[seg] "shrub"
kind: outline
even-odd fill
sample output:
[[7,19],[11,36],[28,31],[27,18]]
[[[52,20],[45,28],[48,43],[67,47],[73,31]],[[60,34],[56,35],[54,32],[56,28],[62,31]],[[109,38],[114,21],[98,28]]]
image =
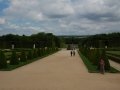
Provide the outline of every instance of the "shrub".
[[101,56],[103,59],[105,63],[105,70],[110,70],[110,64],[108,58],[107,58],[105,50],[101,50]]
[[98,65],[99,63],[100,58],[99,49],[94,49],[92,57],[92,60],[94,65]]
[[36,58],[38,57],[37,50],[38,49],[34,49],[33,52],[33,57]]
[[33,59],[33,55],[32,50],[29,50],[27,56],[28,61],[29,60]]
[[89,59],[92,63],[93,64],[96,66],[98,66],[98,70],[100,68],[99,64],[100,60],[101,57],[104,61],[105,63],[105,70],[110,70],[110,64],[107,57],[104,49],[94,49],[90,50],[86,48],[82,48],[80,49],[83,55]]
[[15,51],[12,51],[11,59],[10,64],[13,65],[19,64],[19,59],[18,61],[17,55]]
[[22,51],[20,57],[20,61],[22,62],[26,62],[27,60],[25,51]]
[[41,49],[38,49],[37,52],[37,53],[40,58],[41,54]]
[[45,54],[45,49],[43,47],[41,50],[41,55],[44,56]]
[[112,60],[120,64],[120,57],[115,56],[110,54],[107,54],[107,57]]
[[4,53],[2,52],[4,51],[0,51],[0,69],[5,68],[7,68],[7,61]]

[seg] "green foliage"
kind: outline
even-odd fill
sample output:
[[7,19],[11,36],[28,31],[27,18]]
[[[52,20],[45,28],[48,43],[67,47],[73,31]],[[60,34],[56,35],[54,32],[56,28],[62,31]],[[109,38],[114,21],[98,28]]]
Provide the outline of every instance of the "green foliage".
[[5,55],[3,51],[0,51],[0,69],[5,68],[7,68],[7,63]]
[[36,46],[36,48],[52,47],[60,47],[61,46],[61,42],[63,42],[59,39],[60,38],[56,36],[51,33],[37,33],[39,34],[34,34],[30,36],[26,36],[24,35],[22,36],[10,34],[2,36],[0,36],[0,48],[11,48],[11,45],[14,44],[16,48],[32,48],[34,43]]
[[100,57],[99,50],[98,49],[94,49],[89,51],[89,56],[88,57],[94,65],[98,65],[99,63]]
[[120,63],[120,57],[114,56],[116,55],[107,54],[107,57],[112,60],[118,63]]
[[105,70],[110,70],[110,64],[108,58],[107,58],[105,50],[101,50],[101,58],[104,60],[105,64]]
[[120,41],[120,33],[112,33],[110,34],[102,34],[92,35],[86,38],[82,41],[82,45],[84,46],[85,44],[87,47],[91,47],[92,46],[98,48],[105,48],[105,46],[110,47],[120,47],[120,42],[117,41]]
[[20,61],[22,62],[26,62],[27,60],[25,51],[22,51],[20,57]]
[[38,57],[37,49],[34,49],[33,52],[33,57],[36,58]]
[[[99,71],[97,66],[92,64],[92,62],[87,58],[79,51],[79,54],[81,57],[88,70],[88,72],[93,73],[98,73]],[[114,73],[119,73],[120,71],[117,70],[112,67],[111,66],[109,71],[108,69],[107,72]]]
[[99,70],[100,66],[99,68],[100,57],[101,58],[104,60],[105,64],[105,70],[110,70],[110,65],[109,61],[107,57],[104,49],[93,49],[91,50],[87,48],[81,48],[80,50],[83,55],[89,60],[90,60],[90,62],[94,65],[98,67]]
[[[47,56],[56,52],[58,50],[55,48],[48,48],[46,49],[43,48],[39,49],[32,49],[34,50],[29,49],[25,50],[25,49],[20,51],[22,51],[21,54],[19,50],[18,52],[18,49],[16,54],[16,50],[12,51],[11,51],[5,55],[9,55],[10,56],[9,61],[10,59],[10,64],[6,64],[9,66],[6,68],[1,68],[0,66],[0,70],[5,71],[10,71],[17,68],[22,66],[33,62]],[[18,57],[21,57],[21,62],[19,62]],[[1,52],[0,54],[0,64],[1,62]],[[29,60],[26,60],[26,56],[27,54],[27,59]],[[33,56],[34,53],[34,58]]]
[[12,51],[11,59],[10,64],[13,65],[19,64],[19,61],[17,56],[16,51]]
[[41,51],[40,47],[37,51],[38,56],[40,57],[41,55]]
[[94,73],[92,72],[98,72],[97,67],[92,64],[93,63],[89,61],[91,60],[88,60],[80,51],[79,54],[81,57],[88,70],[88,72]]
[[33,57],[32,50],[29,50],[28,52],[27,59],[29,60],[33,59]]

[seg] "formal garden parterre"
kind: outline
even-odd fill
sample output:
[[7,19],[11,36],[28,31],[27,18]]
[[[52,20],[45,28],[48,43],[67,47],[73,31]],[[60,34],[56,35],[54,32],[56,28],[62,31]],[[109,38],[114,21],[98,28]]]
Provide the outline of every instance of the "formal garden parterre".
[[4,70],[2,71],[8,70],[8,71],[27,64],[40,59],[41,58],[45,57],[58,51],[61,45],[60,40],[59,38],[55,36],[51,33],[37,33],[39,34],[35,34],[30,36],[26,36],[24,35],[22,36],[9,34],[7,35],[0,36],[0,70]]
[[35,49],[27,49],[29,50],[25,49],[9,50],[5,51],[7,50],[3,51],[5,50],[2,51],[1,49],[0,54],[0,70],[5,71],[9,71],[22,66],[30,63],[40,59],[56,52],[60,49],[56,48],[45,48],[47,49],[43,48],[39,48]]

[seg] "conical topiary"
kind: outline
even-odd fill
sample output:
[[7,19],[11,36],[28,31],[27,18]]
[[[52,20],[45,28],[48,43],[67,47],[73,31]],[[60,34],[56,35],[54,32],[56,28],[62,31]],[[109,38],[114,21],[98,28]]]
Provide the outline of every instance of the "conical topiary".
[[37,51],[38,56],[40,57],[41,55],[41,50],[39,48]]
[[25,51],[22,51],[20,57],[20,61],[22,62],[26,62],[27,60],[26,56]]
[[38,49],[34,49],[33,52],[33,57],[36,58],[38,57],[37,50]]
[[110,70],[110,64],[108,58],[107,58],[105,50],[101,50],[101,59],[102,57],[105,63],[105,70]]
[[96,65],[100,64],[99,63],[100,58],[99,49],[95,49],[94,52],[93,64]]
[[1,52],[0,50],[0,69],[7,68],[7,63],[5,55],[2,50]]
[[11,59],[10,64],[13,65],[19,64],[19,59],[18,61],[17,55],[15,51],[12,51]]
[[28,61],[29,60],[33,59],[33,55],[31,50],[29,50],[27,57]]

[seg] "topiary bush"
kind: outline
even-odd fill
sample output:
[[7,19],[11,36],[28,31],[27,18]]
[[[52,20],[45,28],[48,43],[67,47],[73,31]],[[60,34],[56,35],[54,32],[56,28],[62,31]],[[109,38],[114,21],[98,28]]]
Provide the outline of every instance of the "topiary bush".
[[100,54],[99,49],[95,49],[94,58],[94,65],[98,65],[99,63],[100,58]]
[[37,51],[38,56],[41,57],[42,55],[41,54],[41,50],[40,47]]
[[85,48],[84,47],[80,49],[81,53],[92,62],[92,64],[98,67],[99,70],[100,68],[100,64],[99,66],[100,58],[102,58],[104,60],[105,64],[105,70],[110,70],[110,64],[108,59],[106,55],[106,53],[104,49],[95,49],[89,50],[91,49]]
[[100,54],[101,58],[103,58],[103,59],[105,63],[105,70],[110,70],[110,64],[108,58],[107,58],[105,50],[104,49],[100,51],[101,56]]
[[42,47],[41,52],[42,56],[46,55],[45,54],[45,49],[43,48]]
[[19,64],[19,61],[17,56],[16,51],[12,51],[12,53],[10,63],[11,65],[15,65]]
[[33,52],[33,57],[36,58],[38,57],[37,50],[38,49],[34,49]]
[[21,63],[22,62],[26,62],[27,60],[25,51],[23,50],[21,53],[20,58]]
[[99,50],[97,49],[92,49],[94,50],[90,50],[89,58],[94,65],[98,65],[99,63],[100,57]]
[[0,51],[0,69],[7,68],[7,61],[5,55],[3,51]]
[[28,61],[29,60],[33,59],[33,55],[32,50],[29,50],[27,56]]

